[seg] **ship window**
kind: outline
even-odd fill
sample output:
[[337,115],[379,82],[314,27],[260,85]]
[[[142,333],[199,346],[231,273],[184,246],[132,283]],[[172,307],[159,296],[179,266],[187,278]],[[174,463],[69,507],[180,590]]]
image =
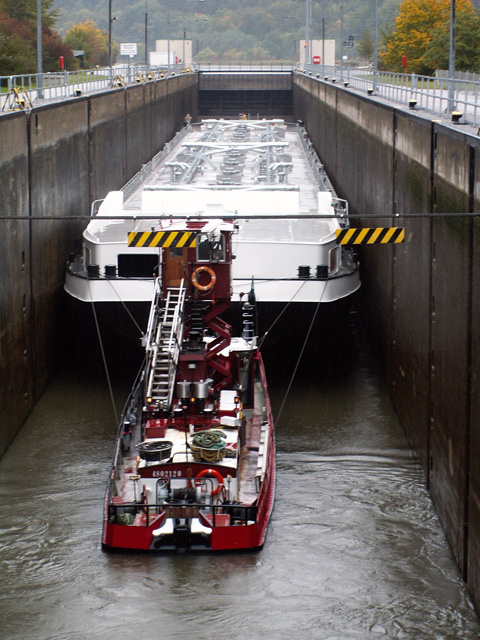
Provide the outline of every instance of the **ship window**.
[[217,237],[213,238],[210,234],[197,234],[197,262],[225,262],[225,238],[223,234],[221,234]]
[[332,274],[337,272],[339,268],[339,259],[340,251],[339,253],[340,248],[341,247],[337,246],[330,251],[329,256],[329,273]]
[[158,273],[158,266],[159,258],[158,254],[143,254],[122,254],[118,255],[118,277],[125,277],[151,278]]

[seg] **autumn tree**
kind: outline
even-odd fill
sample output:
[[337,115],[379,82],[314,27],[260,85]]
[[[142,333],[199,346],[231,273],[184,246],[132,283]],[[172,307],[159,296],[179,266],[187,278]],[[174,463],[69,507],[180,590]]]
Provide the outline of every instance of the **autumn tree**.
[[[37,72],[37,0],[0,0],[0,75],[17,75]],[[75,64],[74,56],[54,28],[58,13],[57,9],[52,9],[53,0],[42,0],[42,31],[43,71],[56,71],[59,67],[59,57],[63,56],[66,68],[73,68]]]
[[70,47],[75,50],[81,50],[85,52],[84,57],[85,65],[88,69],[97,66],[107,66],[109,62],[108,32],[98,28],[93,20],[89,19],[75,25],[67,32],[65,40]]
[[[407,71],[424,75],[430,75],[438,68],[448,68],[449,40],[450,0],[403,0],[400,6],[400,12],[395,21],[395,26],[392,32],[385,37],[385,51],[381,54],[387,70],[402,71],[402,56],[405,55],[407,60]],[[456,0],[456,69],[478,71],[480,60],[480,18],[470,0]]]

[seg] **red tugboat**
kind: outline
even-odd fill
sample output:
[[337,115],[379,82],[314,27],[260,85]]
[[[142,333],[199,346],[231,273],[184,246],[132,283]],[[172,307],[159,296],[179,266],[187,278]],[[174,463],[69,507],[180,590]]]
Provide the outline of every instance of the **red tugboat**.
[[275,451],[274,428],[263,362],[257,345],[254,288],[243,297],[239,307],[242,318],[241,336],[232,337],[232,327],[219,317],[230,307],[231,286],[232,236],[236,229],[231,221],[201,219],[196,221],[164,221],[160,230],[130,232],[128,244],[140,246],[147,240],[162,247],[161,272],[156,282],[147,331],[144,337],[145,361],[123,412],[106,493],[102,544],[105,550],[122,549],[149,551],[221,551],[259,548],[263,545],[274,501],[275,479]]

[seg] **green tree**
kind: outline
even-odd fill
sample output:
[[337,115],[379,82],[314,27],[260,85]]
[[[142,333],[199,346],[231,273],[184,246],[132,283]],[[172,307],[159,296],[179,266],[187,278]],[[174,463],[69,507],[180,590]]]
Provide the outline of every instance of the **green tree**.
[[97,65],[104,66],[109,65],[108,33],[98,28],[93,20],[89,19],[84,22],[73,26],[68,32],[66,36],[65,41],[72,49],[85,51],[84,55],[85,67],[92,68]]
[[[450,0],[404,0],[400,6],[400,12],[395,21],[395,28],[385,38],[385,51],[381,54],[386,68],[395,71],[402,71],[402,55],[407,57],[407,72],[430,75],[438,68],[444,68],[448,66]],[[475,71],[479,68],[480,24],[479,17],[470,0],[456,0],[457,33],[456,46],[459,53],[456,67],[460,69]]]
[[356,45],[357,51],[361,58],[364,58],[371,62],[374,56],[375,43],[370,30],[367,29],[362,32],[361,38]]

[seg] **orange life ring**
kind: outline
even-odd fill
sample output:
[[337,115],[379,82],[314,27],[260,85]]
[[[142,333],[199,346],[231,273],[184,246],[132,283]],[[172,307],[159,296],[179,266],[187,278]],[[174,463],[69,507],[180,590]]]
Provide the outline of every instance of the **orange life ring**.
[[218,482],[218,486],[211,493],[212,497],[217,496],[220,492],[223,485],[224,479],[222,475],[215,469],[208,468],[202,470],[197,475],[195,479],[195,484],[198,485],[201,478],[207,476],[214,476]]
[[[202,292],[207,292],[211,290],[215,286],[216,280],[216,275],[213,269],[206,265],[202,265],[195,269],[192,275],[192,283],[194,287],[198,290]],[[210,282],[206,285],[200,285],[198,281],[198,275],[206,271],[210,277]]]

